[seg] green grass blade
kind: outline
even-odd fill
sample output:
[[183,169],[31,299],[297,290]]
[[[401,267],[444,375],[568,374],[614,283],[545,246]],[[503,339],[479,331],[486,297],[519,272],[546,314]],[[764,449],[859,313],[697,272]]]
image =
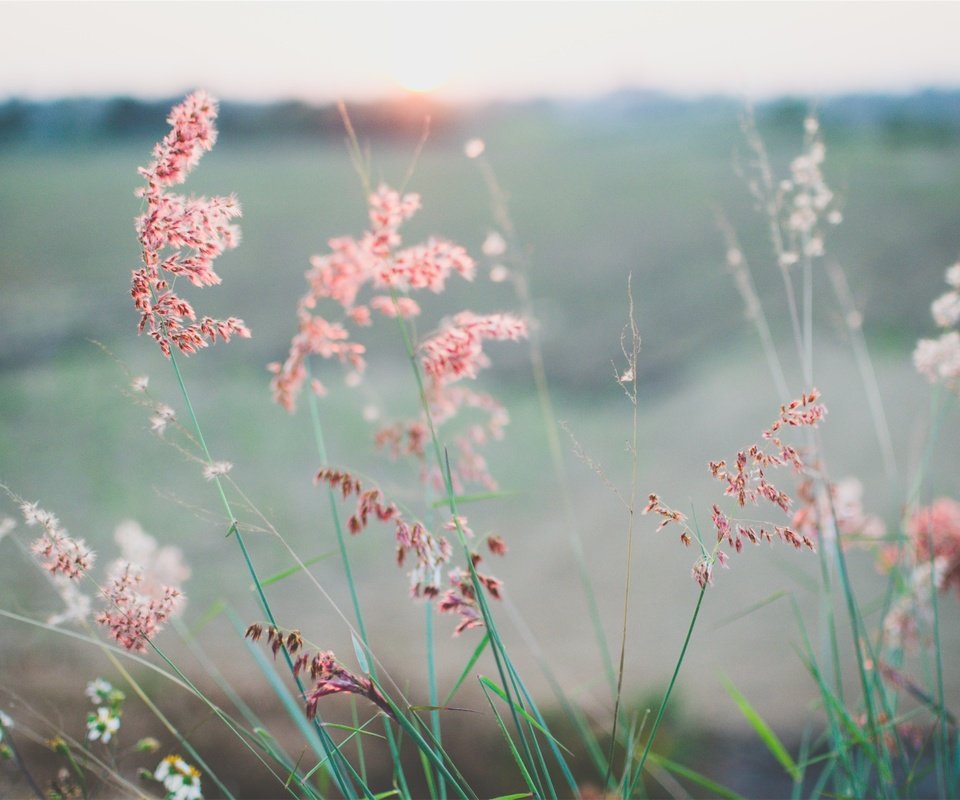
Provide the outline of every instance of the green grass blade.
[[[487,689],[490,688],[495,688],[490,682],[481,677],[481,687],[496,719],[497,723],[502,735],[529,790],[529,795],[536,797],[541,796],[531,777],[515,744],[509,734],[501,716],[494,704]],[[498,696],[501,696],[499,690],[497,690]]]
[[443,705],[448,706],[468,675],[479,659],[490,640],[489,633],[485,633],[482,639],[474,651],[458,679],[444,701]]
[[727,800],[746,800],[743,796],[733,790],[718,783],[692,769],[652,752],[648,756],[649,761],[706,789],[711,796],[723,798]]
[[723,678],[722,683],[729,696],[734,700],[745,718],[763,742],[769,751],[790,775],[795,782],[800,779],[800,770],[779,738],[757,711],[739,691],[728,678]]
[[205,627],[225,610],[226,606],[225,600],[221,599],[212,603],[205,613],[191,626],[188,629],[190,636],[196,638],[201,631]]
[[[463,495],[455,495],[454,499],[458,505],[468,503],[479,502],[506,497],[516,496],[519,492],[512,490],[495,491],[469,494]],[[435,509],[449,506],[449,499],[445,496],[432,502],[431,507]]]
[[551,734],[547,728],[522,707],[517,704],[512,702],[502,688],[489,679],[484,676],[478,676],[479,681],[485,686],[495,693],[500,699],[509,704],[512,704],[516,712],[522,716],[528,723],[535,728],[550,740],[554,742],[570,755],[573,755],[571,751],[560,742]]
[[[303,570],[304,568],[337,555],[337,550],[332,550],[320,554],[312,558],[305,560],[302,565],[298,564],[292,566],[260,580],[260,584],[265,587],[281,581]],[[251,590],[254,584],[251,584]]]

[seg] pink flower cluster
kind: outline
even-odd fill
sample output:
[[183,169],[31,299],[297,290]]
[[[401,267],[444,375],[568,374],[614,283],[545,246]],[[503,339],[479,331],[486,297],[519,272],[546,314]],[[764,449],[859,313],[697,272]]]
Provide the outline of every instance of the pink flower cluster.
[[173,614],[183,597],[178,589],[168,586],[162,586],[150,594],[145,593],[144,577],[140,568],[126,562],[116,572],[102,593],[109,606],[95,618],[98,623],[108,628],[110,635],[129,651],[142,652],[146,650],[146,643],[154,637],[169,617]]
[[[286,362],[268,365],[274,375],[271,385],[275,401],[291,412],[307,378],[306,360],[313,355],[342,362],[356,382],[366,369],[365,346],[351,338],[349,326],[363,327],[372,324],[373,314],[410,319],[420,315],[420,305],[407,294],[418,289],[441,293],[454,273],[472,281],[476,264],[462,247],[444,239],[434,237],[421,244],[403,248],[400,227],[421,207],[418,194],[401,194],[382,184],[369,198],[369,229],[358,239],[340,237],[329,240],[330,254],[313,257],[306,277],[310,288],[298,304],[299,329],[291,343]],[[489,395],[453,386],[461,377],[473,378],[490,362],[482,350],[484,340],[516,340],[526,335],[525,322],[506,314],[478,315],[464,310],[418,347],[427,379],[426,393],[431,417],[436,428],[455,417],[461,408],[472,408],[486,415],[484,423],[475,423],[450,441],[456,454],[452,468],[456,491],[466,482],[492,488],[496,485],[477,449],[492,438],[499,439],[508,420],[505,410]],[[410,455],[424,462],[428,428],[425,418],[411,420],[387,423],[375,435],[376,444],[387,449],[393,456]],[[316,313],[320,300],[330,300],[338,305],[339,318],[334,321]],[[429,474],[424,466],[423,477],[442,485],[438,469]],[[314,379],[312,390],[321,397],[327,390]],[[360,296],[367,287],[374,293],[366,300]]]
[[798,506],[791,523],[800,533],[810,538],[829,538],[835,532],[841,536],[845,543],[873,543],[885,536],[886,528],[881,518],[865,511],[862,503],[863,485],[854,478],[848,478],[836,483],[829,483],[828,492],[817,491],[813,481],[809,479],[800,482],[796,491]]
[[[448,539],[442,536],[436,537],[418,521],[410,523],[404,520],[396,505],[385,501],[379,489],[364,489],[360,481],[348,473],[340,470],[325,468],[318,472],[315,482],[327,484],[344,498],[356,497],[356,506],[347,523],[348,530],[355,535],[364,530],[373,519],[392,524],[394,528],[397,564],[402,567],[410,557],[414,564],[409,573],[411,596],[433,599],[441,595],[444,568],[451,559],[452,549]],[[455,631],[455,635],[471,627],[482,625],[482,617],[478,609],[469,574],[457,568],[448,574],[451,587],[438,602],[440,612],[461,614],[461,622]],[[499,599],[502,583],[498,578],[477,572],[479,581],[495,599]],[[504,556],[508,548],[499,536],[488,536],[487,545],[491,553]],[[448,530],[461,529],[467,537],[473,538],[473,533],[468,526],[466,518],[460,517],[443,526]],[[477,553],[471,553],[474,566],[480,563],[482,557]]]
[[464,377],[476,378],[478,370],[490,364],[481,347],[484,340],[517,340],[525,336],[527,332],[525,322],[510,315],[500,314],[481,316],[466,311],[458,314],[440,331],[421,345],[424,372],[436,383],[443,385],[452,383]]
[[937,583],[938,588],[945,591],[952,587],[960,598],[960,503],[950,498],[938,498],[932,505],[917,509],[908,521],[907,530],[914,552],[914,556],[918,564],[933,561],[939,565],[941,576]]
[[[292,412],[306,377],[305,360],[311,355],[338,359],[361,374],[365,368],[364,345],[351,341],[345,322],[364,327],[371,324],[373,311],[388,317],[412,318],[420,314],[419,305],[409,297],[375,293],[366,303],[357,302],[361,292],[367,285],[381,292],[392,289],[399,293],[420,289],[442,292],[450,275],[456,272],[469,281],[474,277],[475,264],[463,248],[444,239],[432,238],[423,244],[401,249],[400,226],[420,208],[420,197],[415,194],[402,195],[383,184],[369,198],[369,228],[358,241],[348,236],[329,240],[330,254],[323,256],[313,256],[306,277],[309,288],[298,304],[299,331],[293,338],[286,362],[268,365],[274,376],[271,383],[275,401]],[[334,300],[341,308],[342,322],[330,321],[314,312],[321,299]],[[313,389],[322,394],[323,388],[318,383]]]
[[146,331],[157,342],[165,356],[170,357],[171,343],[186,355],[215,342],[218,337],[227,342],[231,336],[250,337],[250,332],[241,320],[231,317],[223,321],[205,316],[197,323],[197,315],[190,303],[173,292],[172,283],[180,275],[198,287],[220,284],[221,279],[213,270],[212,261],[225,250],[239,244],[239,228],[230,221],[241,214],[235,197],[186,197],[166,191],[169,187],[183,183],[204,152],[211,149],[216,139],[217,103],[203,91],[197,91],[173,108],[167,120],[173,129],[154,147],[152,163],[139,170],[147,184],[136,192],[145,201],[146,211],[135,220],[142,251],[143,267],[133,271],[131,295],[140,314],[139,331]]
[[[306,695],[306,713],[311,720],[316,716],[319,700],[326,696],[344,693],[366,697],[388,715],[393,717],[393,710],[370,679],[355,675],[337,662],[334,653],[327,651],[320,651],[313,655],[310,651],[304,651],[295,657],[293,670],[295,677],[306,671],[315,682],[313,687]],[[269,624],[266,628],[268,642],[275,657],[283,647],[292,655],[296,655],[303,648],[303,640],[299,630],[285,632]],[[264,626],[255,622],[248,627],[245,637],[257,642],[264,634]]]
[[[735,498],[738,506],[757,505],[764,499],[786,512],[790,510],[792,499],[768,481],[765,471],[789,465],[798,473],[804,472],[805,466],[797,449],[783,443],[778,434],[784,427],[815,427],[827,413],[825,407],[818,403],[819,391],[815,389],[781,407],[779,416],[763,434],[763,440],[771,444],[775,452],[768,452],[763,444],[755,444],[738,452],[733,470],[728,469],[725,461],[709,462],[709,469],[714,478],[726,484],[724,494]],[[758,526],[732,520],[714,503],[711,510],[711,519],[716,535],[716,544],[710,553],[705,550],[693,567],[692,577],[702,588],[711,583],[714,563],[727,566],[728,556],[722,548],[724,543],[738,553],[742,551],[744,540],[756,545],[763,541],[771,542],[776,538],[799,548],[815,549],[810,536],[785,525]],[[686,516],[662,503],[658,495],[650,493],[648,503],[642,513],[654,513],[662,518],[657,531],[671,523],[679,524],[681,542],[688,546],[695,534],[686,521]]]
[[84,539],[76,539],[69,536],[57,517],[52,513],[40,508],[37,503],[24,502],[19,506],[25,522],[29,527],[38,526],[43,527],[43,532],[31,545],[31,550],[41,561],[41,566],[55,576],[60,575],[69,579],[78,580],[91,569],[96,556],[86,545]]
[[946,270],[946,281],[950,289],[933,302],[931,309],[932,315],[937,325],[944,331],[938,339],[923,339],[919,341],[913,355],[915,368],[932,383],[940,382],[953,391],[960,389],[960,332],[957,328],[960,323],[960,261]]

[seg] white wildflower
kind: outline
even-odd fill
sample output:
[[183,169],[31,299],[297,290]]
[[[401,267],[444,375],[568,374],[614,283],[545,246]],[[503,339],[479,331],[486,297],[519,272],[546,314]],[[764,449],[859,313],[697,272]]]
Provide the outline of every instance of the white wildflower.
[[101,678],[97,678],[86,685],[85,693],[94,705],[98,705],[105,702],[113,689],[112,684]]
[[163,759],[154,772],[154,779],[162,783],[167,792],[167,800],[202,800],[200,772],[178,756],[172,755]]
[[107,707],[99,707],[96,714],[88,714],[87,725],[88,732],[87,737],[90,741],[95,741],[99,740],[106,744],[117,731],[120,726],[120,717],[114,711]]

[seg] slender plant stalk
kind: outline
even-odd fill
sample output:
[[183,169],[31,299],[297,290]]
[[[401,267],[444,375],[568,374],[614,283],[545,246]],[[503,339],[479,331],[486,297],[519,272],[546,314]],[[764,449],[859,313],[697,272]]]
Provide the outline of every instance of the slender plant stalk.
[[153,702],[139,684],[110,650],[104,646],[103,651],[114,668],[121,674],[137,695],[170,733],[177,739],[190,755],[203,769],[224,795],[232,800],[234,796],[189,742],[167,718]]
[[[611,693],[616,696],[616,676],[592,580],[587,569],[586,559],[573,504],[567,485],[566,469],[555,410],[544,363],[539,327],[533,324],[529,333],[529,349],[531,368],[556,485],[562,498],[569,546],[573,552],[579,579],[585,597],[593,631]],[[517,275],[513,283],[524,315],[531,320],[536,320],[529,288],[529,267],[508,208],[506,197],[488,160],[482,154],[478,160],[482,175],[490,195],[495,219],[506,234]]]
[[604,781],[605,786],[610,783],[614,766],[617,731],[621,707],[628,625],[633,556],[634,532],[636,519],[637,485],[639,464],[638,441],[638,398],[637,394],[638,370],[637,360],[640,346],[640,338],[635,319],[631,276],[628,281],[630,347],[629,352],[626,345],[626,328],[621,337],[621,347],[627,359],[627,372],[618,377],[632,405],[632,437],[630,445],[631,461],[631,473],[629,499],[627,505],[628,523],[621,638],[614,709],[607,774]]
[[633,777],[626,784],[625,799],[632,797],[638,782],[642,776],[643,769],[650,752],[681,667],[695,626],[706,590],[705,585],[700,592],[695,609],[688,627],[682,648],[666,691],[660,705],[645,747],[640,759],[634,771]]
[[[342,524],[332,488],[328,484],[327,493],[341,560],[349,589],[358,631],[365,647],[370,650],[369,642],[344,536]],[[383,723],[389,748],[402,797],[409,798],[410,794],[400,756],[400,752],[388,719],[384,716]],[[323,467],[329,466],[317,400],[314,393],[310,392],[308,401],[313,432],[319,457]],[[376,678],[375,658],[370,660],[370,668]],[[309,363],[307,367],[308,381],[312,378]]]
[[[215,475],[215,483],[228,518],[231,522],[228,536],[232,533],[236,539],[248,571],[254,583],[261,606],[271,625],[278,627],[273,613],[251,559],[219,476]],[[336,757],[330,759],[329,767],[340,790],[351,800],[356,799],[356,793],[352,784],[342,773],[343,766],[358,779],[358,775],[334,743],[320,722],[315,717],[314,725],[327,754],[335,753]],[[197,434],[198,441],[208,462],[212,464],[213,460],[206,443],[175,356],[171,351],[170,359],[187,408]],[[305,687],[293,668],[293,662],[286,647],[281,647],[285,660],[302,697],[306,697]],[[374,799],[366,785],[361,787],[370,800]]]

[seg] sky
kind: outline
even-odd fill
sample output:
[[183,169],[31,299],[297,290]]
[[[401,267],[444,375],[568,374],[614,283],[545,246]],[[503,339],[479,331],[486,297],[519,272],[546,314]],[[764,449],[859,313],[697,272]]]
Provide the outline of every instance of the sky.
[[375,99],[411,90],[435,92],[440,99],[471,102],[536,97],[582,97],[624,88],[656,89],[688,96],[718,93],[760,98],[783,94],[819,96],[857,91],[907,92],[924,87],[960,88],[960,3],[722,2],[399,2],[0,2],[0,98],[122,94],[162,99],[200,86],[224,98],[247,100],[297,98],[313,102]]

